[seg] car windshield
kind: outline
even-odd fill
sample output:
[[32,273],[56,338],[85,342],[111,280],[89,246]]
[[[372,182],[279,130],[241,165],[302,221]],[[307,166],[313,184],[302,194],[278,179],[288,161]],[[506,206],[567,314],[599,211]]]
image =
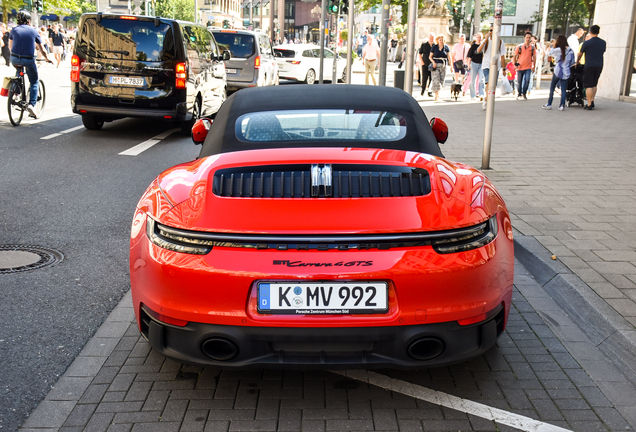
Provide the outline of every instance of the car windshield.
[[218,45],[222,51],[229,50],[233,58],[248,58],[255,54],[255,41],[253,36],[248,34],[242,34],[220,31],[222,32],[215,32],[214,35]]
[[243,142],[298,141],[318,140],[323,141],[396,141],[405,137],[407,127],[405,118],[396,113],[383,111],[347,110],[341,109],[270,111],[249,113],[241,116],[236,121],[235,132],[238,139]]
[[146,61],[163,61],[171,59],[175,56],[174,38],[171,25],[162,21],[157,27],[154,21],[131,20],[104,18],[98,23],[95,19],[91,18],[85,20],[84,26],[77,41],[79,53],[100,59]]

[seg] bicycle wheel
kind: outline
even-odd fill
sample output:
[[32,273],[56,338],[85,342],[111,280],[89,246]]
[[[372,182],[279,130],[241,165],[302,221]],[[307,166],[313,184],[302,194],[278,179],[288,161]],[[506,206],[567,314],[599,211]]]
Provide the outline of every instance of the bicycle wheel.
[[[35,118],[38,119],[40,118],[43,112],[45,103],[46,93],[44,84],[42,80],[39,80],[39,90],[36,105],[35,103],[34,111],[36,115]],[[30,97],[27,98],[27,102],[30,101]]]
[[16,83],[12,83],[9,91],[7,103],[9,118],[13,126],[17,126],[21,123],[24,113],[25,108],[22,100],[22,96],[19,85]]

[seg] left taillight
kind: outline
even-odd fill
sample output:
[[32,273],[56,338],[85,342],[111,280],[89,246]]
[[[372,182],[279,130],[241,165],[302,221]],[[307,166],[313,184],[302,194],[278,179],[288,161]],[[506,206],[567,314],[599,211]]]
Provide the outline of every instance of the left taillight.
[[261,63],[261,57],[259,56],[258,55],[255,59],[255,63],[254,65],[255,69],[260,69]]
[[186,63],[177,63],[175,67],[175,76],[176,80],[175,83],[175,87],[178,89],[185,89],[186,87],[187,74],[186,67]]
[[80,78],[80,74],[81,66],[84,61],[84,60],[80,59],[77,55],[73,55],[71,59],[71,69],[70,78],[72,82],[79,82]]

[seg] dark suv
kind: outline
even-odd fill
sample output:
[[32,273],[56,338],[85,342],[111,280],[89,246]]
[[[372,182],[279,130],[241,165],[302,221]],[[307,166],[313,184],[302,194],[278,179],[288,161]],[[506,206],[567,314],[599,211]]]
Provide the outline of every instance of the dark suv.
[[127,117],[161,118],[170,121],[179,121],[184,132],[188,133],[197,117],[215,115],[225,99],[227,87],[224,60],[229,60],[230,54],[221,53],[213,36],[205,26],[159,17],[89,13],[81,16],[73,53],[71,73],[72,88],[71,103],[73,112],[81,114],[84,126],[88,129],[100,129],[106,121]]
[[279,85],[278,65],[276,61],[269,36],[265,33],[260,31],[225,29],[211,29],[213,34],[222,52],[231,51],[231,60],[225,62],[227,75],[228,90],[238,90],[242,88],[275,85]]

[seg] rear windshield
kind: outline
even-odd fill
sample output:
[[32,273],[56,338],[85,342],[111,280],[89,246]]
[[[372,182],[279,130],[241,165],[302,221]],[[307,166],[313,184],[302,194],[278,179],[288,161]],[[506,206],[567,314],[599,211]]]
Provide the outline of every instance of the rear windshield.
[[248,58],[255,54],[255,40],[253,36],[248,34],[242,34],[227,32],[215,32],[214,36],[222,52],[226,50],[230,51],[233,58]]
[[161,21],[158,27],[153,21],[129,20],[104,18],[98,23],[93,17],[85,20],[82,28],[78,33],[78,37],[76,42],[78,54],[101,59],[147,61],[166,61],[175,57],[175,46],[172,25]]
[[295,56],[295,51],[287,49],[274,49],[275,52],[278,57],[289,58],[294,58]]
[[238,140],[245,142],[287,141],[305,141],[318,140],[323,142],[331,140],[336,141],[396,141],[405,137],[407,125],[404,117],[396,113],[381,111],[344,110],[333,109],[317,110],[269,111],[244,114],[236,120],[235,131]]

